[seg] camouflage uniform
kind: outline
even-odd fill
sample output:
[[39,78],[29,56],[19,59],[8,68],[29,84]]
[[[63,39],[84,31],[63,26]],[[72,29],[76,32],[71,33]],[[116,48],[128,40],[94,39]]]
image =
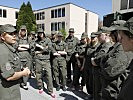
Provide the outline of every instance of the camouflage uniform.
[[[52,77],[51,71],[50,58],[50,53],[52,49],[52,45],[50,39],[44,36],[44,38],[40,40],[37,40],[36,43],[37,44],[43,47],[41,50],[40,48],[36,46],[35,51],[35,52],[39,51],[41,53],[35,53],[36,69],[36,74],[37,82],[39,90],[43,89],[43,79],[42,81],[43,76],[43,72],[44,70],[47,80],[47,84],[48,92],[51,93],[53,92],[53,88]],[[42,33],[43,35],[44,33],[42,29],[38,29],[38,34]]]
[[[79,42],[78,38],[77,38],[73,36],[68,36],[65,41],[68,47],[67,56],[66,61],[67,59],[67,78],[70,82],[71,80],[71,62],[72,64],[73,71],[74,73],[75,63],[75,58],[74,51],[76,46]],[[74,30],[75,29],[71,28],[70,27],[69,32],[73,32],[74,34]]]

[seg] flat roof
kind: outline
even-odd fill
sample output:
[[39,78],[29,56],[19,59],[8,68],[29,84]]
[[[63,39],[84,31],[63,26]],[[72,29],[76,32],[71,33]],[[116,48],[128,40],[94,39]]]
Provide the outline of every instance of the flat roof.
[[9,8],[18,9],[19,11],[19,8],[17,8],[6,6],[0,5],[0,6]]

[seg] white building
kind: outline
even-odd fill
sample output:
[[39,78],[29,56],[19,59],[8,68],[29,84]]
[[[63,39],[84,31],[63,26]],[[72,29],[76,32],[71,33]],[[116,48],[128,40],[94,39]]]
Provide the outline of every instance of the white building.
[[119,13],[120,17],[119,18],[123,20],[127,20],[126,21],[130,18],[133,17],[133,0],[112,0],[112,13],[104,16],[104,18],[103,25],[106,26],[110,26],[113,21],[117,19],[116,16],[116,14],[114,13],[119,12],[120,14]]
[[[65,3],[67,4],[63,4],[47,8],[36,10],[35,9],[34,13],[36,17],[36,21],[38,29],[39,28],[43,28],[45,33],[47,34],[51,34],[51,32],[55,31],[59,32],[58,31],[63,28],[68,32],[69,28],[74,28],[75,32],[75,36],[79,38],[80,38],[81,34],[84,32],[88,33],[89,36],[91,33],[92,32],[96,32],[98,29],[98,14],[95,13],[87,10],[74,4],[70,3]],[[13,8],[12,7],[0,6],[0,25],[9,24],[14,24],[12,25],[16,26],[16,20],[18,16],[18,13],[19,9]]]
[[79,38],[83,32],[87,32],[90,35],[91,32],[96,32],[98,29],[98,16],[97,14],[87,10],[74,4],[70,3],[66,3],[66,4],[59,5],[47,8],[36,10],[35,9],[34,13],[36,17],[36,21],[38,28],[43,28],[46,34],[51,34],[52,31],[58,31],[63,28],[68,32],[69,28],[74,28],[75,32],[75,36]]
[[16,26],[16,21],[18,17],[18,15],[19,9],[10,7],[2,6],[0,4],[0,25],[8,24],[12,24],[12,25]]

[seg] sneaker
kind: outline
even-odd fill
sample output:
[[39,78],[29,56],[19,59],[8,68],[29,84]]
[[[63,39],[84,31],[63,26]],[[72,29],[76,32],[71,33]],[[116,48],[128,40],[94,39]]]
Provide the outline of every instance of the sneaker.
[[56,86],[56,91],[59,91],[60,90],[60,86],[58,86],[57,88]]
[[40,89],[39,92],[39,94],[42,94],[43,93],[43,89]]
[[65,86],[63,86],[62,90],[65,91],[67,90]]
[[52,96],[50,97],[55,98],[55,94],[53,92],[49,94]]
[[28,89],[27,85],[20,85],[20,87],[26,90],[28,90]]

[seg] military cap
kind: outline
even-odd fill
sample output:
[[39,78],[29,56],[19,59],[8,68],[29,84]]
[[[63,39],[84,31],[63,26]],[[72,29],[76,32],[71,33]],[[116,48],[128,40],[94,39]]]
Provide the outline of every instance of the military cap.
[[36,31],[39,33],[44,33],[43,29],[41,28],[40,28]]
[[[119,27],[123,28],[124,31],[125,29],[124,27],[123,27],[126,22],[127,21],[121,20],[117,20],[119,21],[114,21],[110,27],[109,26],[109,31],[113,31],[118,30]],[[128,29],[126,29],[126,30],[127,30]]]
[[21,29],[25,29],[26,30],[27,29],[25,25],[21,25],[20,28]]
[[0,28],[0,34],[5,33],[3,32],[11,33],[15,31],[16,31],[16,30],[13,25],[9,24],[4,24],[6,25],[2,25]]
[[63,38],[63,34],[60,32],[58,32],[58,36],[62,36]]
[[133,36],[133,17],[131,17],[124,25],[125,31],[127,27],[128,30],[126,31],[129,31]]
[[81,38],[82,39],[89,37],[88,36],[88,34],[86,33],[82,33]]
[[55,35],[56,33],[56,31],[51,32],[52,35]]
[[94,34],[96,35],[100,35],[102,33],[108,33],[109,32],[109,28],[104,26],[102,27],[101,27],[99,31]]
[[97,37],[97,36],[96,32],[92,32],[90,37],[93,38]]
[[74,34],[74,28],[70,28],[69,31],[69,32],[73,32]]
[[30,33],[34,35],[36,34],[35,31],[31,31]]

